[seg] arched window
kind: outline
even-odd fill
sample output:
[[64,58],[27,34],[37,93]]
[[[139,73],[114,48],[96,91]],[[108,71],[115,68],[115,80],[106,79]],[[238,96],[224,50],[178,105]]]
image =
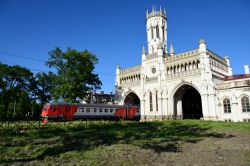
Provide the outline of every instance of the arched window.
[[162,33],[163,31],[162,35],[163,33],[163,38],[165,41],[165,26],[163,24],[162,29]]
[[149,95],[150,109],[150,111],[153,111],[153,107],[152,98],[152,92],[150,92]]
[[243,97],[241,100],[242,107],[242,111],[245,112],[250,112],[250,108],[249,99],[247,97]]
[[158,91],[156,91],[156,97],[155,95],[156,101],[156,111],[158,111]]
[[159,26],[157,24],[156,29],[156,37],[159,38]]
[[225,113],[231,113],[231,109],[230,100],[226,98],[226,99],[223,100],[224,112]]
[[151,27],[151,38],[154,39],[153,27]]

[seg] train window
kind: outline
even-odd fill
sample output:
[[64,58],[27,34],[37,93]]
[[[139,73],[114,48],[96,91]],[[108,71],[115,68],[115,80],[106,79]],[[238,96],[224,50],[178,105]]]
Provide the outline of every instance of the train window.
[[86,108],[86,112],[90,112],[90,108]]
[[102,108],[99,108],[99,112],[102,112]]
[[105,112],[108,112],[108,109],[105,109]]
[[78,109],[81,111],[79,112],[84,112],[84,109],[82,108]]
[[93,111],[96,112],[96,108],[93,108]]
[[113,111],[113,109],[110,109],[110,113],[114,112]]

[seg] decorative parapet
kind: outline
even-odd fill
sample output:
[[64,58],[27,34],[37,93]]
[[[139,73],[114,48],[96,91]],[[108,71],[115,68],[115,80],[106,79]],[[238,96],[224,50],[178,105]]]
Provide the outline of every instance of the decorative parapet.
[[200,50],[197,49],[189,51],[174,55],[175,56],[167,56],[164,60],[165,63],[173,62],[183,60],[187,60],[185,59],[190,58],[199,59],[199,51]]
[[141,65],[137,65],[139,66],[134,66],[129,68],[123,69],[121,69],[120,73],[123,74],[131,73],[136,72],[140,72],[141,70]]
[[200,69],[196,69],[194,70],[184,71],[171,74],[169,74],[168,73],[167,78],[171,79],[174,78],[178,78],[187,76],[200,75],[201,74],[201,70]]
[[219,84],[217,84],[217,89],[221,90],[235,88],[246,87],[250,87],[250,78],[249,80],[239,81],[230,82],[226,82]]
[[132,82],[130,82],[123,83],[122,82],[121,87],[128,87],[126,88],[136,86],[140,85],[140,80]]
[[207,49],[207,56],[208,54],[210,58],[210,62],[211,68],[213,72],[223,74],[224,76],[228,75],[228,67],[227,62],[226,60],[222,58],[218,55],[211,51]]
[[226,66],[227,66],[227,61],[226,60],[222,58],[218,55],[211,51],[207,49],[207,55],[211,56],[209,57],[216,60]]
[[230,89],[231,87],[231,83],[224,83],[220,84],[217,84],[217,89],[221,90],[226,89]]
[[152,17],[160,16],[165,18],[166,19],[167,18],[166,13],[165,11],[153,11],[149,13],[147,13],[146,18],[147,19],[151,18]]

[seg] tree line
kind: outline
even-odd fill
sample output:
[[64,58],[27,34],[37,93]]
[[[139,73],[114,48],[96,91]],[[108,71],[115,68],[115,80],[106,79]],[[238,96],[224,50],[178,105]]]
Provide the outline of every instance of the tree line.
[[27,117],[38,117],[42,108],[42,105],[48,102],[56,101],[67,102],[80,102],[88,97],[88,92],[99,89],[102,84],[97,74],[94,73],[95,65],[99,62],[96,56],[87,50],[79,51],[69,48],[64,52],[58,47],[49,52],[49,58],[45,65],[50,68],[54,68],[55,72],[42,72],[34,73],[27,68],[16,65],[11,66],[0,62],[0,118]]

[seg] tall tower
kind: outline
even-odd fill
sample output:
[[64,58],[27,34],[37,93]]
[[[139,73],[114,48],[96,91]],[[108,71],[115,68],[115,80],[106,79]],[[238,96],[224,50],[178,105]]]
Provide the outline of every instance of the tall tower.
[[159,11],[156,10],[156,6],[155,8],[153,5],[152,12],[148,12],[147,10],[146,16],[146,20],[147,36],[148,48],[148,52],[149,56],[151,54],[157,53],[157,49],[159,45],[162,45],[162,47],[164,51],[164,53],[167,53],[167,18],[165,8],[162,12],[161,6]]

